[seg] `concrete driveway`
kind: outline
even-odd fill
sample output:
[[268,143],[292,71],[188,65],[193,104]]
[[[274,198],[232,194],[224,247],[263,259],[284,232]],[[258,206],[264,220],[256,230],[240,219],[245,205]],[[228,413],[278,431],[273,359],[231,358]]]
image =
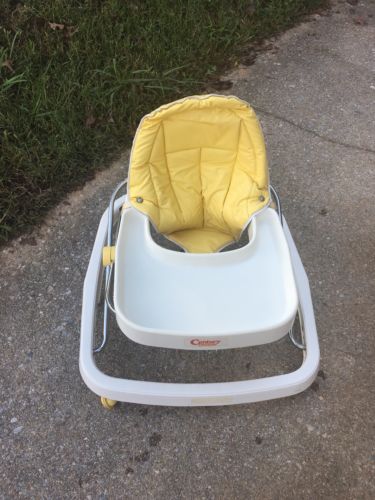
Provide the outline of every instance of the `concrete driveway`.
[[[71,195],[49,215],[46,225],[2,250],[0,273],[1,299],[0,309],[1,353],[0,368],[1,400],[1,469],[0,498],[183,499],[375,499],[374,396],[375,202],[374,69],[375,3],[368,0],[361,2],[337,2],[329,16],[317,16],[273,41],[271,49],[260,55],[251,67],[239,67],[225,78],[235,82],[230,92],[253,103],[259,115],[267,141],[272,181],[284,201],[284,210],[310,278],[321,347],[321,372],[311,388],[295,397],[249,405],[212,408],[168,408],[120,404],[111,412],[101,408],[97,397],[84,387],[78,368],[81,293],[84,276],[100,215],[115,184],[126,175],[122,163],[100,174],[82,190]],[[214,353],[176,352],[142,347],[127,340],[113,323],[110,346],[98,358],[98,364],[108,373],[155,380],[218,381],[241,379],[291,370],[300,364],[300,354],[286,339],[269,346]]]

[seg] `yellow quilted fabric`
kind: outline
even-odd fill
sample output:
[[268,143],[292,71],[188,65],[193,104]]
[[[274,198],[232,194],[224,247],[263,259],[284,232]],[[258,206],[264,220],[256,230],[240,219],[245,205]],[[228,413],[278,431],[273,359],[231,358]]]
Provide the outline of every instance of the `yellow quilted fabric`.
[[265,148],[262,132],[255,114],[249,104],[235,97],[208,95],[190,97],[162,106],[142,119],[135,137],[131,154],[129,176],[129,201],[135,208],[148,216],[159,231],[188,251],[197,253],[214,252],[238,239],[253,215],[269,204],[268,172]]

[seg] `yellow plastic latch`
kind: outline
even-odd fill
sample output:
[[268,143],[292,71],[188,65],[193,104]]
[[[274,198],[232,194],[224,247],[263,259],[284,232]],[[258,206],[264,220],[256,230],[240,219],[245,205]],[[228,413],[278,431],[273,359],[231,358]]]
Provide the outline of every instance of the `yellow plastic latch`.
[[104,248],[103,246],[102,257],[102,263],[104,267],[105,267],[111,264],[115,261],[115,246],[105,246]]

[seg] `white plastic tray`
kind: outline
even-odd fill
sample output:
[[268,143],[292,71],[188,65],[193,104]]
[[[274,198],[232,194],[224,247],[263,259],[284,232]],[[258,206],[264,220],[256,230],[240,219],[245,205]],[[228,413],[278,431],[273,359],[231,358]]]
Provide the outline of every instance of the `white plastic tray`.
[[123,332],[131,339],[141,344],[182,349],[219,349],[264,344],[277,340],[286,334],[292,325],[297,311],[298,299],[288,246],[278,216],[274,210],[268,208],[254,218],[250,226],[249,243],[240,249],[212,254],[193,254],[178,252],[161,247],[151,237],[149,221],[144,215],[131,208],[123,211],[116,249],[114,291],[114,299],[117,321]]

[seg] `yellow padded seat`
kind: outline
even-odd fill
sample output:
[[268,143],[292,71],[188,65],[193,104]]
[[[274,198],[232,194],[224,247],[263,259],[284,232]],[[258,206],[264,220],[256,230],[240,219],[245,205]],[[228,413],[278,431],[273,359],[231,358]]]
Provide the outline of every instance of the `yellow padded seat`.
[[233,96],[205,95],[189,97],[160,107],[142,119],[134,140],[130,159],[128,196],[132,206],[149,217],[157,230],[189,252],[201,253],[214,252],[238,239],[254,214],[268,206],[270,200],[267,162],[263,135],[254,111],[249,104]]

